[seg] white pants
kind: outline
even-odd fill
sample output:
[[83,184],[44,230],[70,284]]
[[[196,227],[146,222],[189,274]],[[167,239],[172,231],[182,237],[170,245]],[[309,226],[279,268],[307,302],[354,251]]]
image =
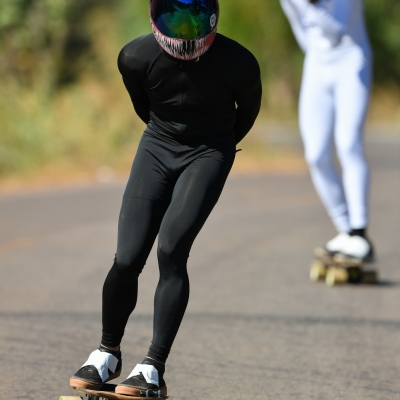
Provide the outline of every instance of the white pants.
[[[355,47],[327,60],[313,53],[307,54],[304,66],[299,108],[301,133],[305,149],[305,156],[309,166],[314,185],[338,232],[347,232],[353,229],[366,227],[368,223],[368,204],[369,172],[363,149],[363,128],[369,101],[371,69],[369,53]],[[342,180],[334,166],[332,148],[335,142],[337,155],[342,168]]]

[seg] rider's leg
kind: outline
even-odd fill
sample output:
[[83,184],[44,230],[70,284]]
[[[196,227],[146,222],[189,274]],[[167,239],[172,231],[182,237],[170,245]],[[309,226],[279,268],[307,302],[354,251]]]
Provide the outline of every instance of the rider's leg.
[[[163,390],[162,394],[166,395],[166,385],[163,379],[164,367],[161,363],[165,363],[185,312],[189,296],[189,282],[186,265],[190,250],[194,240],[211,212],[220,195],[233,162],[235,152],[234,141],[230,139],[227,144],[214,145],[213,148],[200,148],[195,151],[189,150],[186,158],[184,150],[180,153],[181,163],[181,171],[173,192],[171,203],[166,212],[160,228],[158,247],[157,251],[160,271],[160,277],[155,296],[154,324],[153,339],[146,359],[133,370],[126,381],[119,385],[116,390],[119,394],[137,395],[143,390]],[[145,377],[151,364],[157,372],[158,385]]]
[[343,184],[347,202],[351,229],[362,229],[368,225],[368,201],[369,179],[369,168],[364,153],[364,139],[363,130],[369,102],[370,84],[370,64],[361,51],[357,50],[347,55],[345,59],[339,63],[336,70],[337,80],[335,95],[336,124],[335,133],[335,139],[338,157],[342,166],[343,178]]
[[344,189],[348,206],[351,240],[347,241],[343,251],[346,255],[368,261],[374,260],[374,254],[373,247],[366,234],[369,216],[369,168],[364,153],[364,138],[363,131],[369,102],[371,70],[369,57],[359,49],[347,54],[345,59],[339,63],[336,70],[337,76],[337,83],[335,95],[336,121],[335,137],[337,152],[342,168]]
[[333,85],[331,81],[329,67],[307,56],[304,68],[299,107],[300,128],[305,150],[305,156],[310,169],[311,175],[315,188],[336,228],[340,232],[348,232],[350,227],[346,202],[340,178],[334,166],[332,149],[333,145],[334,108]]
[[97,389],[102,387],[103,383],[118,376],[121,369],[121,355],[119,347],[127,321],[136,304],[138,276],[142,270],[155,239],[163,216],[171,198],[173,186],[165,177],[163,166],[158,163],[157,153],[144,137],[139,146],[124,195],[118,225],[118,240],[116,258],[114,264],[108,274],[103,287],[103,334],[100,348],[94,351],[86,362],[71,379],[70,386]]

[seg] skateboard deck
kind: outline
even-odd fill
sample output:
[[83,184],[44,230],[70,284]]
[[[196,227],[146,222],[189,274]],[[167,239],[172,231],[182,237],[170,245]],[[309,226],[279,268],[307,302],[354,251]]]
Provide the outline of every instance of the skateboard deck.
[[374,284],[378,283],[378,274],[371,264],[368,268],[363,264],[362,260],[345,258],[339,254],[331,257],[323,248],[317,248],[314,252],[315,259],[310,270],[310,279],[314,282],[323,281],[323,279],[328,286],[334,286],[340,284]]
[[[73,389],[77,391],[86,395],[88,400],[112,399],[125,400],[141,400],[145,399],[164,400],[168,399],[168,396],[157,396],[154,391],[143,391],[143,396],[138,397],[126,395],[116,394],[115,389],[116,385],[112,384],[105,384],[101,390],[93,390],[81,388],[73,387]],[[79,400],[83,398],[79,396],[61,396],[59,400]]]

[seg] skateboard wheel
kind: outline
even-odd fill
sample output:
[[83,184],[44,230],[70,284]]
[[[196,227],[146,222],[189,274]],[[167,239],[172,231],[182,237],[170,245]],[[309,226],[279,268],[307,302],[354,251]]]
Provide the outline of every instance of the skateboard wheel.
[[316,261],[312,264],[310,271],[310,279],[312,282],[316,282],[321,281],[326,277],[327,272],[327,268],[322,262]]
[[362,283],[367,284],[377,284],[378,282],[378,275],[377,271],[370,271],[366,270],[368,271],[363,271],[362,279]]
[[347,283],[349,279],[349,275],[347,270],[343,268],[330,268],[327,272],[325,281],[327,285],[331,287],[338,284],[342,284]]
[[80,396],[60,396],[59,400],[82,400],[84,399]]

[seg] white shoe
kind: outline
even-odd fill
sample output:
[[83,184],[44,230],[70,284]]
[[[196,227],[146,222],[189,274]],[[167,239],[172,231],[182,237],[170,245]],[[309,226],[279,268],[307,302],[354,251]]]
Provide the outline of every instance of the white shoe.
[[101,346],[99,348],[91,353],[88,359],[70,380],[70,386],[94,390],[100,390],[105,383],[120,376],[122,365],[121,351],[112,351]]
[[348,245],[349,240],[350,242],[351,237],[348,233],[344,232],[341,232],[336,236],[332,239],[326,243],[325,247],[330,253],[344,252],[344,250]]
[[349,240],[345,242],[343,249],[341,252],[347,256],[353,257],[362,260],[364,260],[372,256],[372,250],[371,246],[368,241],[364,238],[360,236],[350,236]]

